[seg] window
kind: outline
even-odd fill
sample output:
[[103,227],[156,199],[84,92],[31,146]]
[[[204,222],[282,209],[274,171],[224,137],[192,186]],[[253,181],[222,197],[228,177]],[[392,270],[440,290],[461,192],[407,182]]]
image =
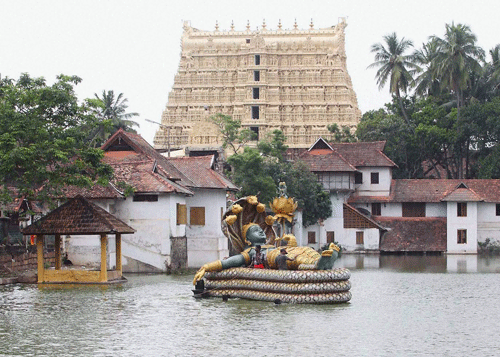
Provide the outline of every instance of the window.
[[356,233],[356,244],[359,245],[364,245],[364,233],[363,231],[359,231],[357,232]]
[[185,204],[183,204],[177,203],[177,225],[187,224],[187,209]]
[[402,205],[402,216],[405,217],[425,217],[425,203],[419,202],[403,202]]
[[371,212],[372,215],[375,215],[380,216],[381,214],[381,203],[372,203]]
[[246,43],[249,44],[250,43],[250,39],[246,39]]
[[327,236],[327,243],[334,243],[334,231],[328,231],[326,232]]
[[256,88],[253,88],[253,99],[259,99],[260,97],[260,92],[258,87],[254,87]]
[[250,127],[250,130],[254,132],[255,135],[254,136],[251,140],[257,140],[258,142],[259,138],[259,127]]
[[150,194],[142,194],[140,195],[134,195],[133,197],[133,201],[136,202],[157,202],[158,200],[158,195]]
[[312,244],[316,243],[316,239],[315,232],[308,232],[308,244]]
[[193,225],[197,225],[204,226],[205,224],[205,207],[191,207],[190,210],[190,224]]
[[371,183],[374,184],[379,184],[379,173],[377,172],[372,172],[371,175]]
[[457,205],[457,216],[460,217],[466,217],[467,215],[467,203],[465,202],[458,202]]
[[467,244],[467,230],[465,229],[458,229],[457,232],[457,244]]
[[496,216],[500,216],[500,204],[496,204]]
[[255,65],[260,65],[260,54],[259,56],[258,54],[254,56],[254,58],[255,62],[254,60]]
[[355,175],[355,184],[362,184],[363,180],[363,174],[360,172],[356,172]]
[[260,71],[256,70],[255,72],[254,70],[254,81],[260,81]]
[[259,119],[259,106],[252,106],[251,109],[251,118],[254,119]]

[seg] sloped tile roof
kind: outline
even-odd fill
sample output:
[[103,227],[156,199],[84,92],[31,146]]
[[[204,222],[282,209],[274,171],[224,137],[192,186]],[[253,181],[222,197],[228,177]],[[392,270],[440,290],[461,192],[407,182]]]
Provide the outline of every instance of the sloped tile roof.
[[207,188],[216,189],[237,190],[238,188],[229,180],[211,168],[214,158],[213,156],[200,156],[198,157],[184,157],[167,159],[171,165],[173,165],[187,180],[183,183],[187,186],[193,188]]
[[94,204],[81,196],[76,196],[37,221],[22,230],[23,234],[27,235],[36,234],[69,234],[82,235],[113,234],[117,233],[126,234],[130,234],[136,231],[132,228],[100,207]]
[[458,186],[463,183],[469,188],[470,192],[461,194],[458,192],[454,196],[464,198],[468,197],[475,201],[481,200],[487,202],[495,202],[500,203],[500,180],[494,179],[486,179],[482,180],[478,179],[417,179],[409,180],[393,180],[391,190],[391,201],[396,202],[441,202],[448,196],[448,200],[453,196],[449,196],[452,193],[456,191]]
[[289,152],[291,156],[296,157],[305,162],[312,172],[349,172],[356,171],[360,167],[394,167],[397,165],[382,152],[385,146],[385,141],[371,142],[341,143],[327,143],[324,139],[320,138],[306,151],[300,152],[299,151]]
[[483,201],[483,199],[472,190],[467,187],[462,183],[455,189],[455,190],[446,195],[442,200],[444,201],[463,202],[476,202]]
[[[470,201],[480,201],[496,203],[500,203],[500,179],[495,179],[402,179],[398,180],[392,180],[390,193],[389,197],[371,196],[363,196],[355,195],[350,197],[348,201],[350,203],[391,202],[421,202],[436,203],[446,201],[455,201],[459,202]],[[466,188],[459,188],[461,183],[465,184]]]
[[308,167],[312,172],[352,172],[357,171],[355,167],[348,162],[340,155],[336,151],[332,151],[327,149],[313,149],[313,150],[304,152],[300,155],[299,160],[303,161]]
[[341,155],[346,160],[352,165],[356,167],[394,167],[397,165],[382,152],[385,146],[385,141],[379,141],[377,142],[366,142],[344,143],[330,143],[331,147]]
[[[116,133],[111,136],[101,148],[106,152],[111,152],[111,155],[118,155],[113,153],[113,151],[121,151],[130,152],[134,151],[139,154],[155,161],[158,165],[162,167],[167,175],[167,178],[173,180],[182,180],[184,177],[174,166],[169,163],[167,159],[153,148],[141,135],[127,132],[120,128]],[[128,144],[133,150],[115,150],[114,146],[122,145],[122,141]]]
[[422,218],[410,217],[406,218],[398,217],[377,217],[376,221],[389,229],[383,235],[380,242],[380,251],[383,252],[432,252],[445,252],[447,249],[447,222],[446,218],[438,217],[428,217]]

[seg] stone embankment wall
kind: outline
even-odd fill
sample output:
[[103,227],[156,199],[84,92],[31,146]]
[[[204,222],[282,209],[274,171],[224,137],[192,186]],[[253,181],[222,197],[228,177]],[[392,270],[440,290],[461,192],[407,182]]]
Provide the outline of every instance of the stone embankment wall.
[[[31,270],[37,270],[37,254],[28,252],[19,254],[13,253],[8,253],[4,251],[0,251],[0,272],[16,273]],[[52,252],[45,252],[44,257],[44,264],[50,264],[50,266],[55,266],[55,254],[52,250]]]

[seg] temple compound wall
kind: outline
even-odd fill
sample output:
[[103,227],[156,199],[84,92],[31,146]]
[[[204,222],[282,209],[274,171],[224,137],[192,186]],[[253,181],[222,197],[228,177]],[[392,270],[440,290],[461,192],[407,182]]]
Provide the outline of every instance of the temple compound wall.
[[346,21],[342,19],[336,26],[316,30],[312,22],[309,29],[299,30],[296,24],[292,30],[282,29],[281,22],[276,30],[269,30],[264,22],[259,30],[251,31],[248,24],[246,31],[234,31],[234,24],[229,31],[220,31],[217,24],[214,31],[203,31],[193,28],[185,21],[181,42],[181,56],[178,70],[161,120],[162,126],[156,133],[154,140],[155,149],[166,149],[169,143],[174,148],[197,147],[218,147],[222,144],[216,127],[208,121],[209,117],[218,113],[229,115],[234,119],[241,120],[242,126],[256,132],[260,138],[276,129],[282,130],[290,147],[309,147],[319,136],[329,136],[327,126],[334,123],[354,129],[361,117],[352,83],[346,67],[345,34]]

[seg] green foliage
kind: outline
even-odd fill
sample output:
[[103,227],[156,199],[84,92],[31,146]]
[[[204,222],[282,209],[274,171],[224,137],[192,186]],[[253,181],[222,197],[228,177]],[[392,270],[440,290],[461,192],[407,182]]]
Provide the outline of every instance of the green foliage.
[[332,208],[329,193],[323,190],[322,186],[318,181],[316,175],[308,170],[304,163],[298,161],[292,164],[287,163],[283,171],[285,173],[282,179],[287,185],[287,190],[290,197],[294,196],[303,212],[303,225],[306,227],[316,223],[320,220],[324,220],[332,215]]
[[284,154],[289,147],[285,144],[286,138],[281,130],[275,130],[257,143],[257,147],[263,156],[276,158],[280,162],[284,161]]
[[413,86],[414,82],[413,77],[416,73],[420,69],[413,54],[405,54],[413,46],[413,42],[404,38],[398,39],[396,33],[392,33],[384,37],[384,43],[377,43],[371,46],[371,52],[375,53],[374,62],[368,68],[377,67],[376,79],[380,90],[389,82],[389,92],[395,95],[399,102],[404,117],[407,122],[408,120],[401,98],[401,92],[405,93]]
[[79,77],[59,75],[54,85],[48,86],[43,78],[32,78],[27,74],[22,74],[18,81],[7,78],[0,81],[0,179],[3,184],[2,198],[7,201],[9,187],[17,188],[19,196],[44,200],[58,196],[62,187],[68,185],[90,187],[96,182],[103,184],[108,182],[112,175],[112,170],[110,166],[102,163],[103,151],[90,147],[88,139],[89,131],[97,121],[93,106],[87,102],[80,105],[72,87],[81,81]]
[[128,105],[128,98],[127,100],[121,92],[115,99],[114,91],[112,90],[107,91],[103,90],[101,97],[94,93],[96,99],[88,99],[88,103],[93,107],[99,120],[98,124],[92,131],[91,137],[95,146],[100,146],[114,133],[118,130],[122,129],[129,132],[136,133],[135,127],[139,127],[138,123],[129,119],[140,114],[134,112],[130,113],[126,112]]
[[235,184],[241,187],[241,189],[238,194],[240,197],[258,194],[260,202],[270,202],[275,195],[277,187],[271,176],[267,172],[263,157],[262,157],[257,149],[248,147],[245,147],[243,153],[233,155],[227,160],[233,169],[231,177]]
[[491,240],[490,238],[486,238],[485,242],[478,242],[478,253],[480,254],[499,255],[500,253],[500,242],[496,240]]
[[[394,178],[420,178],[424,177],[453,178],[500,177],[499,163],[498,106],[500,91],[499,60],[500,44],[490,50],[491,61],[486,63],[483,49],[476,45],[476,37],[467,25],[446,24],[444,37],[433,36],[410,56],[404,52],[413,45],[410,41],[397,38],[395,33],[384,37],[384,44],[379,43],[372,46],[376,62],[369,67],[378,67],[377,82],[381,87],[388,82],[391,86],[390,90],[394,95],[393,101],[381,109],[365,113],[357,128],[356,135],[360,141],[387,140],[385,152],[398,166],[394,171]],[[399,95],[398,89],[406,91],[413,88],[416,96],[403,97]]]
[[303,210],[303,225],[307,226],[316,223],[320,219],[326,219],[332,215],[331,204],[328,193],[324,192],[315,175],[301,162],[292,163],[284,161],[284,155],[287,148],[284,144],[286,138],[281,131],[276,130],[269,136],[257,144],[258,149],[245,147],[243,153],[233,155],[227,160],[232,168],[231,178],[241,189],[237,196],[241,197],[258,194],[260,202],[269,203],[277,196],[278,184],[283,180],[286,184],[289,197],[293,197],[297,200],[299,208]]
[[241,128],[241,120],[235,120],[230,116],[219,113],[215,115],[210,117],[210,121],[216,125],[223,139],[223,143],[222,145],[224,149],[230,147],[233,153],[238,153],[243,146],[248,142],[252,140],[256,139],[257,135],[249,129],[245,128]]
[[356,142],[357,140],[356,136],[352,134],[351,129],[347,126],[343,126],[339,127],[337,123],[334,123],[327,126],[328,131],[329,131],[332,135],[330,139],[335,142]]

